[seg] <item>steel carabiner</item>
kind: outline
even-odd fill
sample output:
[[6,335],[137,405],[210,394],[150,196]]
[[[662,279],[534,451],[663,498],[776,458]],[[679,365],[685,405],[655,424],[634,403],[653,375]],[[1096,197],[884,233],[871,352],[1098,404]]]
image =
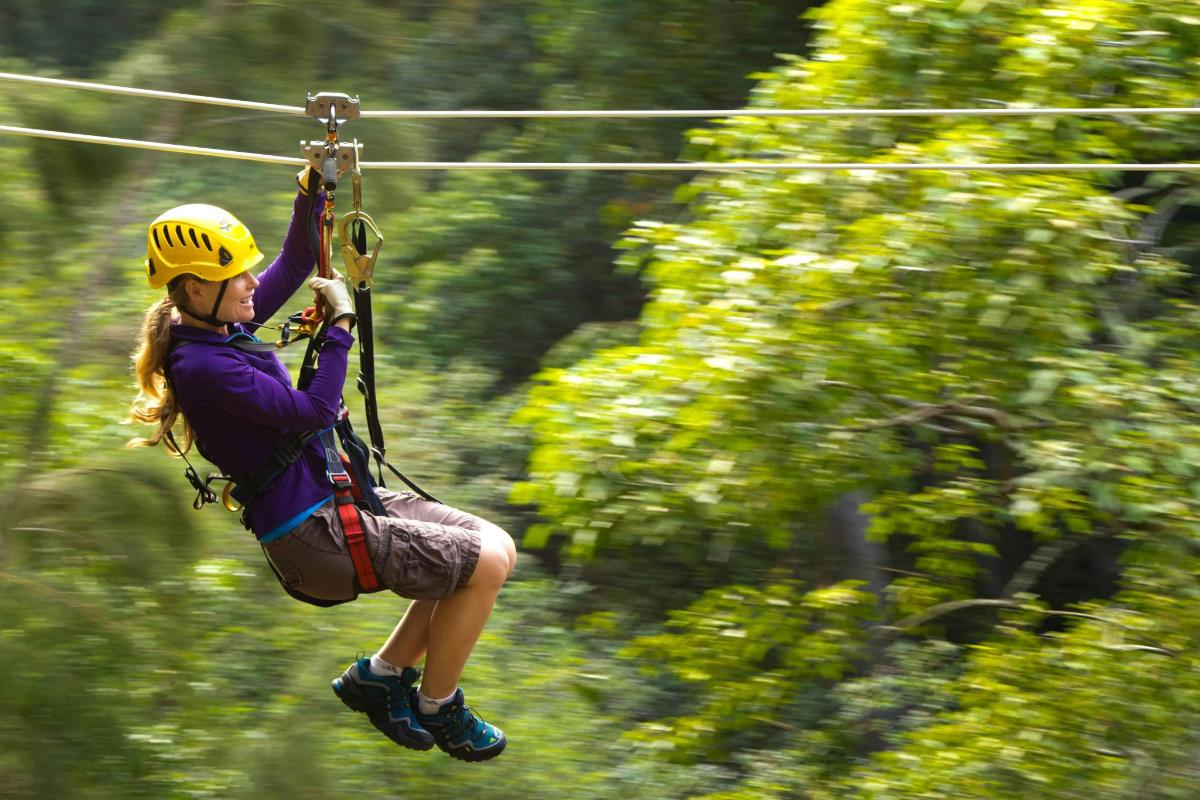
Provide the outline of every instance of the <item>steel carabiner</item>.
[[[339,234],[341,251],[354,288],[369,287],[383,240],[383,235],[369,214],[357,209],[344,215],[340,223]],[[361,222],[375,237],[374,246],[369,254],[360,253],[349,227],[356,221]]]

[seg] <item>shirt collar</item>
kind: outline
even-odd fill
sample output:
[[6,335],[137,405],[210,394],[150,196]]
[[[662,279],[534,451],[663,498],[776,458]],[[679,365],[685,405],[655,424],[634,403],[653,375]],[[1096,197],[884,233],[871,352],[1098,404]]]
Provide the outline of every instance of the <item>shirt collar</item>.
[[172,323],[170,329],[171,337],[185,341],[223,344],[234,338],[241,338],[248,337],[254,341],[253,336],[246,332],[241,324],[231,324],[227,326],[229,333],[225,334],[185,325],[180,323]]

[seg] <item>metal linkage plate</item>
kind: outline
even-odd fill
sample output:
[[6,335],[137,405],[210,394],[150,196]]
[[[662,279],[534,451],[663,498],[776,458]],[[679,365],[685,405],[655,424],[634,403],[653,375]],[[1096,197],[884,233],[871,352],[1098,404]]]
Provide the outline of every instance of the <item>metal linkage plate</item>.
[[345,94],[337,93],[319,93],[307,97],[305,112],[308,116],[313,117],[324,123],[328,123],[333,115],[339,125],[350,119],[358,118],[360,114],[358,97],[351,97]]
[[[322,141],[300,141],[301,156],[307,160],[314,169],[321,171],[326,157],[327,143]],[[353,168],[355,161],[355,147],[361,148],[360,144],[345,142],[339,142],[336,146],[337,150],[338,172],[341,173]]]

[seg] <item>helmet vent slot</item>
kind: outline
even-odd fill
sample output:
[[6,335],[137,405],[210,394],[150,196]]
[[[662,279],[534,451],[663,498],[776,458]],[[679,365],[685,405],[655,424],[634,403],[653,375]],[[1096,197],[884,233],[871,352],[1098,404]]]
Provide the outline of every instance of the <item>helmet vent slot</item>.
[[184,235],[182,229],[181,225],[177,224],[175,230],[180,246],[185,246],[186,244]]
[[156,272],[156,269],[152,258],[147,258],[147,266],[149,276],[154,276]]
[[158,229],[155,228],[151,230],[155,245],[156,248],[161,249],[161,245],[158,233]]
[[201,247],[197,238],[196,233],[194,228],[189,228],[188,232],[192,242],[195,247],[198,248]]
[[204,244],[204,247],[211,252],[213,248],[212,247],[209,239],[206,233],[202,232],[201,234],[201,238]]
[[169,227],[164,225],[162,229],[168,247],[173,247],[174,245],[171,238],[170,233]]
[[221,266],[228,266],[233,260],[232,254],[223,246],[219,249],[219,258]]

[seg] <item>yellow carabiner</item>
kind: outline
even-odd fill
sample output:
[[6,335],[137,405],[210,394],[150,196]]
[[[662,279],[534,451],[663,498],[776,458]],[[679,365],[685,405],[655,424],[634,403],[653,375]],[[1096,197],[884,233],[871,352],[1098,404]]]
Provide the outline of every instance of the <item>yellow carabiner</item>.
[[231,492],[234,487],[234,482],[231,480],[226,483],[226,486],[222,493],[222,503],[225,508],[232,512],[237,512],[242,510],[243,506],[235,501],[231,499]]
[[[351,280],[355,288],[365,285],[370,286],[377,258],[383,242],[383,235],[372,219],[367,213],[357,209],[346,214],[341,220],[339,234],[341,251]],[[360,254],[355,246],[349,228],[353,221],[361,221],[375,237],[375,244],[370,254]]]

